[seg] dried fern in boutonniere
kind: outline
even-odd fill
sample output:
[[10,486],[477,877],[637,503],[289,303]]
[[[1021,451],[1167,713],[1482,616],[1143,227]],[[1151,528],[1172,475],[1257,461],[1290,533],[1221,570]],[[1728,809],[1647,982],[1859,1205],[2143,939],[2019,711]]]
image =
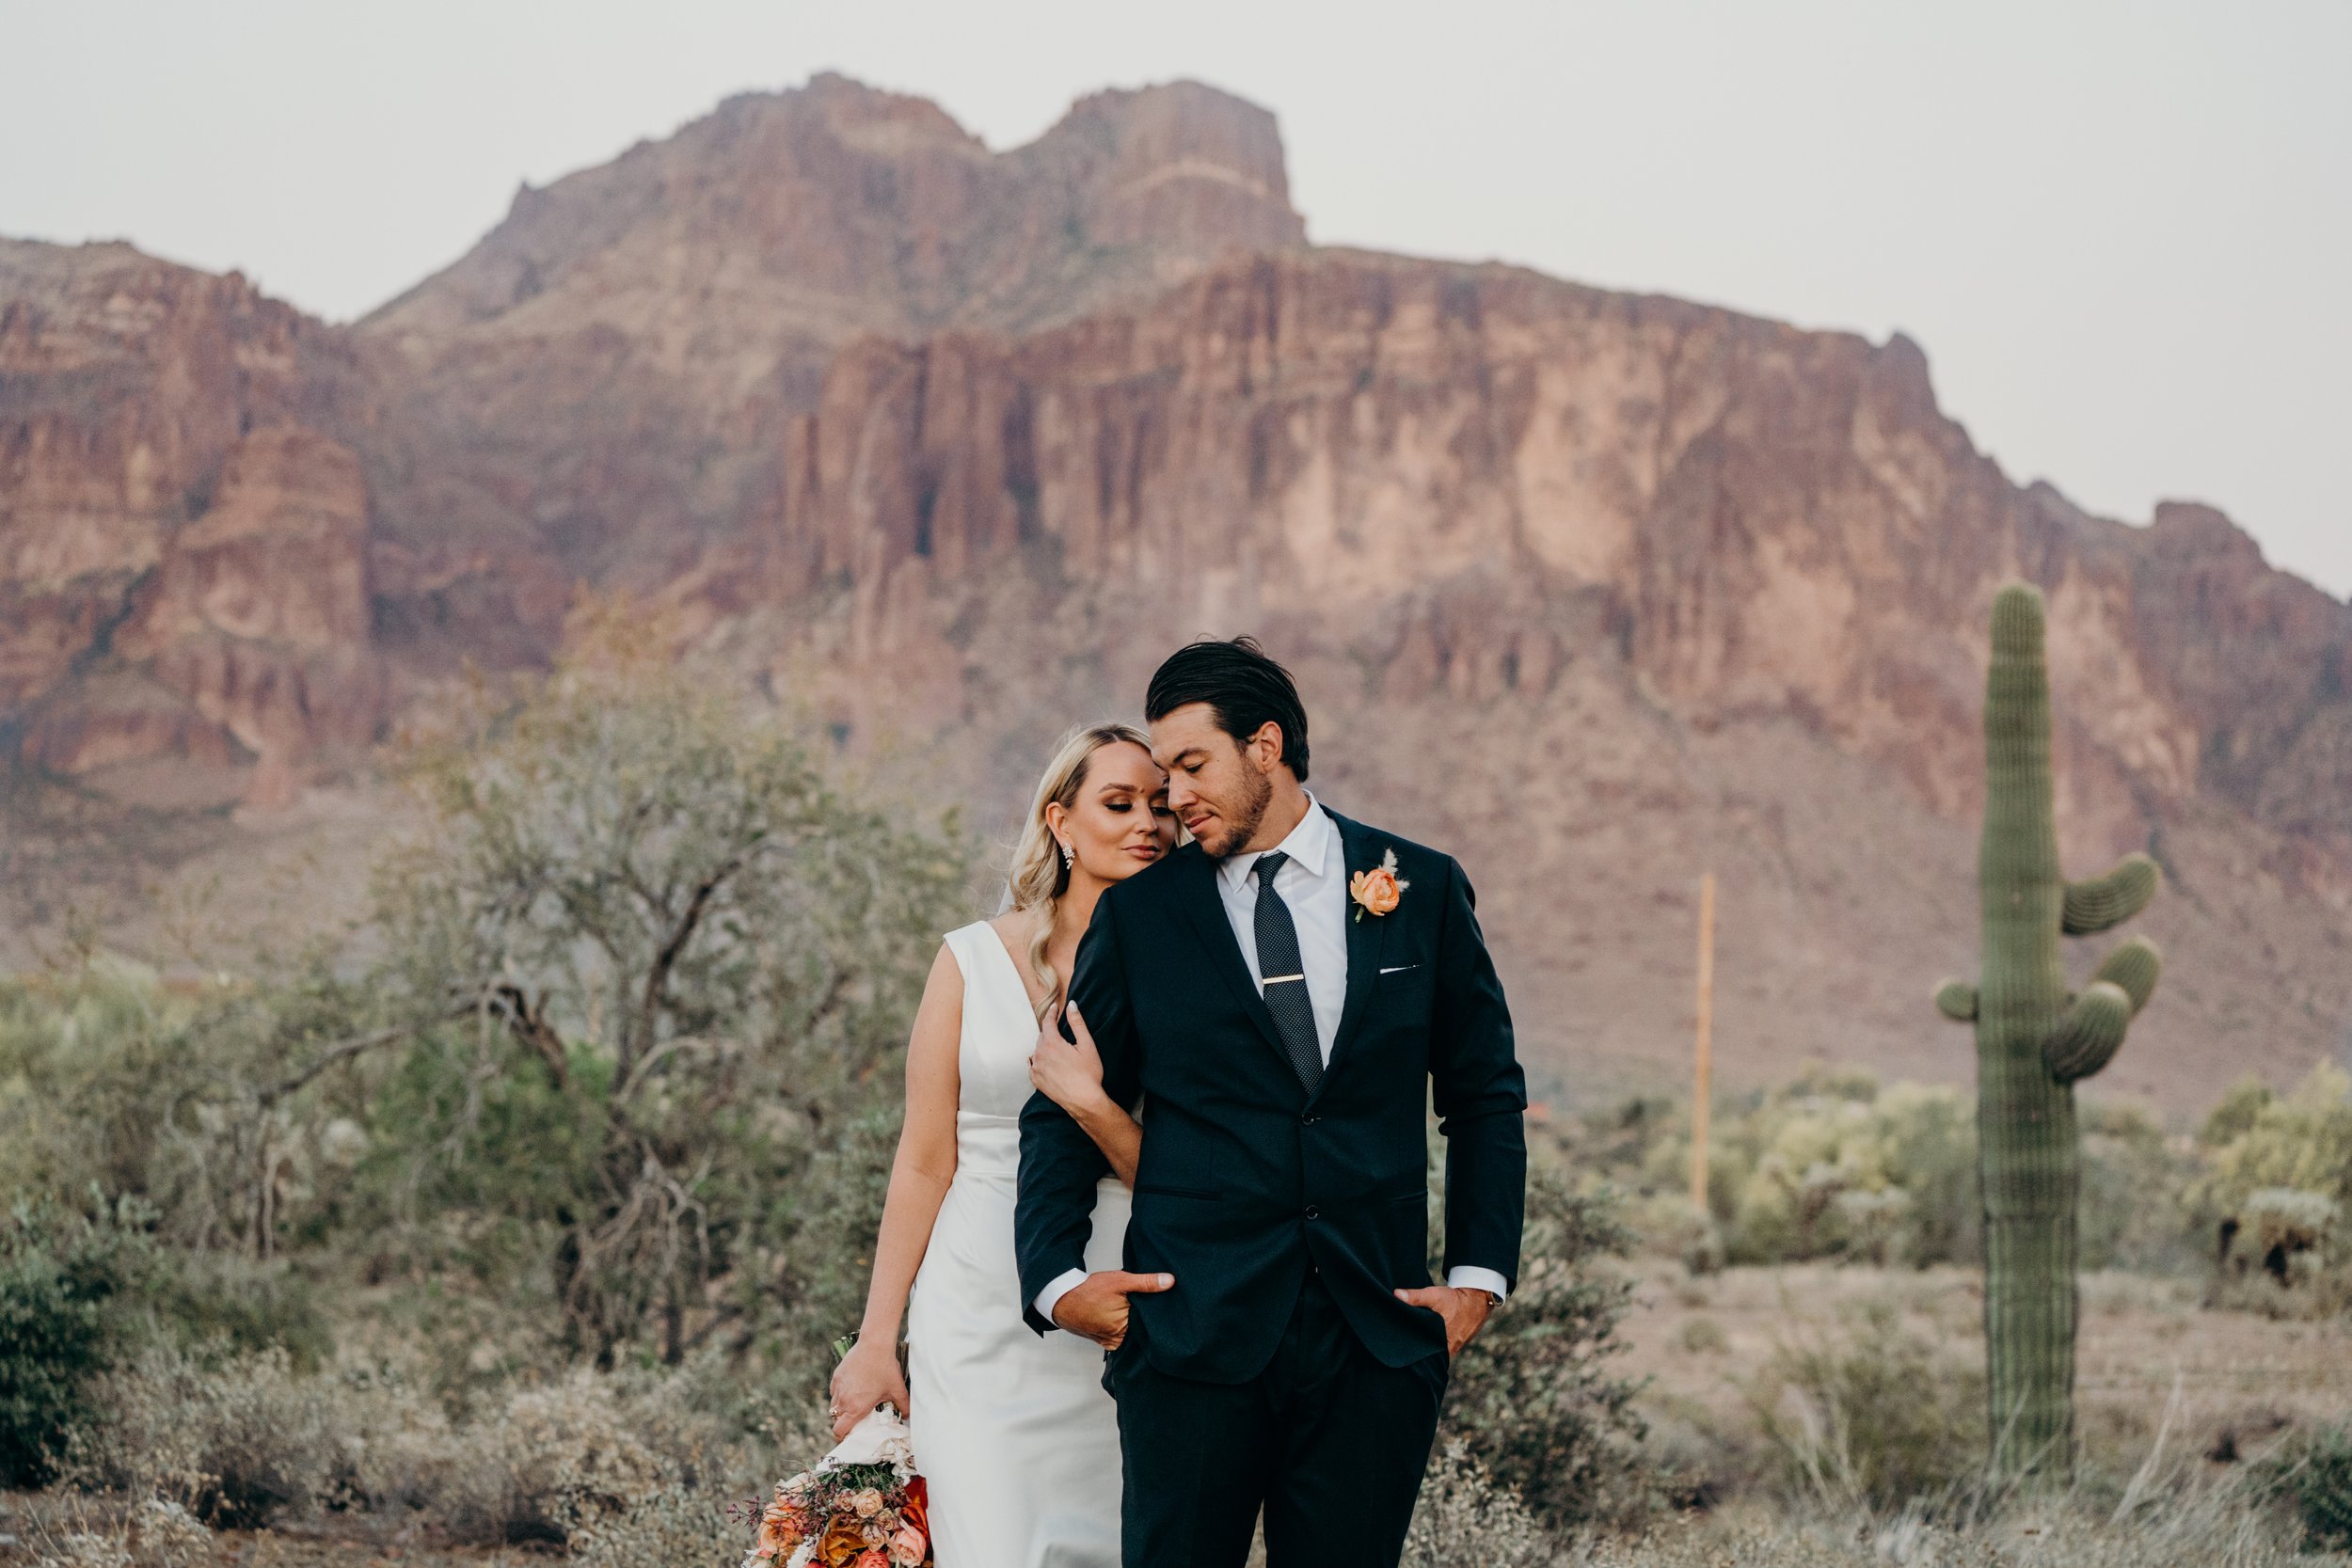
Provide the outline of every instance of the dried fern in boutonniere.
[[1398,908],[1403,894],[1411,884],[1397,876],[1397,860],[1392,847],[1385,850],[1381,864],[1376,868],[1356,872],[1350,879],[1349,895],[1358,907],[1355,918],[1359,923],[1366,911],[1375,916],[1385,916]]

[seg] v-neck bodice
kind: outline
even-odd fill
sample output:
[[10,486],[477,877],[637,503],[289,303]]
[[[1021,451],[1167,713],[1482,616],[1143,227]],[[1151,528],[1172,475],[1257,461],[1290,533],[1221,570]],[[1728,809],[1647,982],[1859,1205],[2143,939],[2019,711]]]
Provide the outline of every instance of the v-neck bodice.
[[1017,1179],[1019,1160],[1018,1118],[1032,1091],[1027,1066],[1039,1027],[1027,990],[1009,949],[990,923],[978,922],[949,933],[945,941],[957,959],[965,984],[959,1053],[958,1174],[1010,1182]]

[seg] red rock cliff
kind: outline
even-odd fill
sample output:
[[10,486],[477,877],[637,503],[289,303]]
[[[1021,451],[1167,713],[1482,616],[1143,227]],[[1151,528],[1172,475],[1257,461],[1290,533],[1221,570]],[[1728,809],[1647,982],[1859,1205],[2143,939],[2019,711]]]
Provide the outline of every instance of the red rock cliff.
[[382,719],[382,686],[371,655],[366,492],[353,452],[315,428],[365,425],[369,403],[348,344],[338,333],[260,293],[239,277],[212,277],[111,245],[66,248],[0,241],[0,721],[17,734],[20,758],[56,773],[99,780],[129,799],[177,805],[249,792],[280,799],[317,763],[358,758]]

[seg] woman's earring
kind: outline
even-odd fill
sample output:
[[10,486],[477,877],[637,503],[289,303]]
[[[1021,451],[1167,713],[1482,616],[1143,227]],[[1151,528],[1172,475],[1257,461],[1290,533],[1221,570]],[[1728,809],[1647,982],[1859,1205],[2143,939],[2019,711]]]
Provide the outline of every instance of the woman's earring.
[[1063,862],[1066,869],[1072,868],[1074,862],[1074,850],[1066,843],[1061,846]]

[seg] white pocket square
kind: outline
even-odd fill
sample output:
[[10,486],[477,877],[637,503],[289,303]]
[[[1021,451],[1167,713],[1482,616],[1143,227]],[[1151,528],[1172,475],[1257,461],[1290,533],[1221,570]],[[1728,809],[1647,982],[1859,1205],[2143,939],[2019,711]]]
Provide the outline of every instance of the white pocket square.
[[1383,976],[1409,971],[1421,967],[1418,963],[1383,967],[1377,973]]

